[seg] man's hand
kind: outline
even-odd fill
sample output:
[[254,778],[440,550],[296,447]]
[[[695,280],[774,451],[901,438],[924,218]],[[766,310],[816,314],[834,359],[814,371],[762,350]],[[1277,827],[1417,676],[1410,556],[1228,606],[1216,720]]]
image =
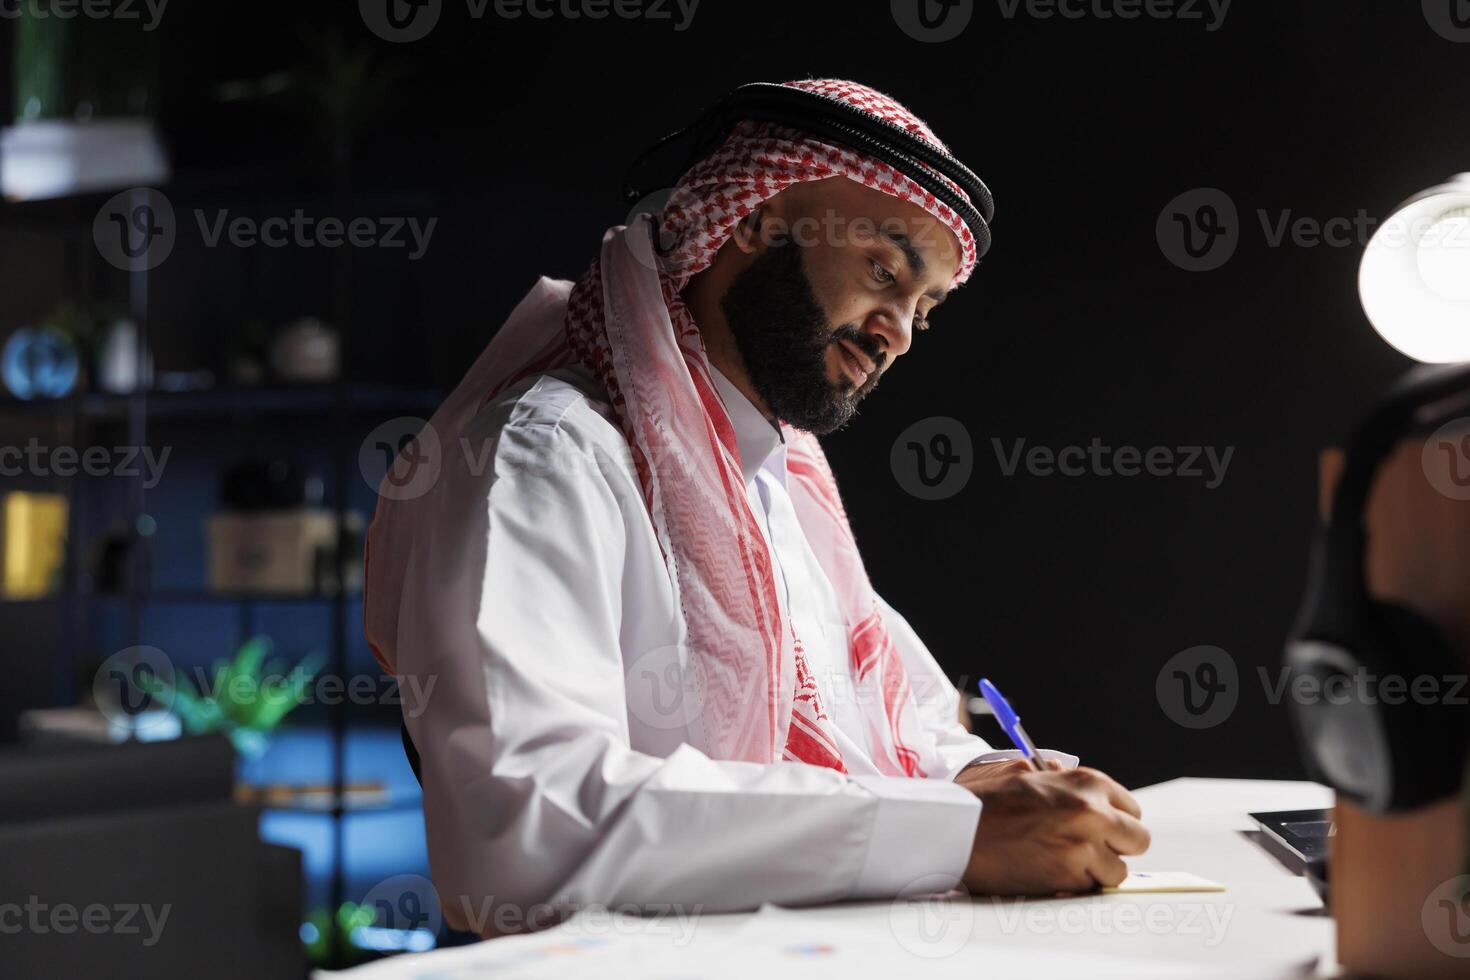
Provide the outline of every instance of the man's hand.
[[1131,794],[1104,773],[1085,767],[1063,770],[1052,761],[1048,772],[1036,772],[1023,760],[974,766],[961,772],[954,781],[975,793],[982,800],[982,811],[972,853],[962,881],[973,894],[1036,895],[1087,891],[1098,885],[1117,885],[1128,872],[1120,856],[1144,853],[1151,837],[1140,821],[1141,810]]

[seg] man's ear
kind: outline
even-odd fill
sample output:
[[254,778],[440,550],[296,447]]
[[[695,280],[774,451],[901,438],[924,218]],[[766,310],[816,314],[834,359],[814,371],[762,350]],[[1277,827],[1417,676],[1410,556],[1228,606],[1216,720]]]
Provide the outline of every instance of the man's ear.
[[803,189],[803,184],[796,184],[777,192],[763,201],[737,225],[732,234],[738,248],[747,255],[757,255],[764,247],[785,244],[791,235],[790,223],[793,215],[797,210]]
[[739,250],[748,255],[754,255],[759,249],[761,223],[767,213],[767,207],[763,204],[740,220],[732,231],[731,239]]

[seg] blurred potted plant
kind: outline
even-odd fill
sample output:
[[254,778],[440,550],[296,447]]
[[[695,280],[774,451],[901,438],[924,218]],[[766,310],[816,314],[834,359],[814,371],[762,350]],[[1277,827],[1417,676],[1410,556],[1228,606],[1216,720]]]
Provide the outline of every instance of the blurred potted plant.
[[78,355],[80,370],[76,390],[81,393],[90,390],[95,380],[97,366],[104,339],[104,320],[97,310],[87,308],[68,299],[59,304],[45,319],[45,325],[52,327],[69,342]]
[[69,15],[44,1],[16,6],[6,17],[15,20],[12,56],[8,61],[14,109],[0,135],[0,191],[14,199],[42,198],[165,181],[170,173],[166,155],[151,117],[158,100],[161,42],[157,19],[150,15],[143,24],[128,18]]
[[153,674],[144,680],[144,688],[179,717],[184,731],[190,734],[221,732],[227,735],[243,757],[257,758],[264,753],[271,733],[291,710],[300,705],[311,682],[326,660],[319,653],[310,654],[287,671],[284,659],[267,660],[273,645],[269,637],[257,636],[245,642],[230,660],[216,660],[207,685],[165,682]]

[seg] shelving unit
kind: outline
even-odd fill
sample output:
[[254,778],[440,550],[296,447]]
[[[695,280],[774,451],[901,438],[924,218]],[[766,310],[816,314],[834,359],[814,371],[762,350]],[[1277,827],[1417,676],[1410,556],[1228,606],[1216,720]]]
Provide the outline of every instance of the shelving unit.
[[[341,371],[333,382],[306,384],[231,385],[187,391],[137,390],[124,394],[81,392],[60,399],[28,401],[0,396],[0,421],[48,428],[57,445],[113,445],[118,437],[133,447],[149,446],[149,436],[173,426],[225,421],[235,433],[274,425],[300,427],[308,421],[329,454],[328,504],[341,527],[349,511],[348,481],[358,479],[355,435],[364,424],[405,414],[427,418],[443,398],[442,390],[352,380],[352,249],[344,247],[333,251],[324,315],[339,334]],[[349,604],[360,600],[360,593],[339,589],[302,594],[251,592],[216,593],[202,587],[152,586],[145,554],[146,543],[157,528],[142,476],[109,482],[100,490],[125,497],[131,546],[124,590],[103,592],[92,589],[81,530],[88,522],[89,477],[76,473],[61,478],[59,489],[69,502],[63,590],[55,596],[1,601],[0,606],[55,604],[61,641],[55,653],[53,704],[72,704],[78,689],[80,660],[96,626],[92,615],[108,603],[123,603],[123,636],[128,647],[145,643],[144,616],[150,609],[218,604],[234,608],[237,643],[246,639],[255,609],[269,605],[320,607],[330,612],[329,659],[324,670],[344,678],[348,676]],[[105,299],[111,273],[92,243],[91,222],[110,192],[42,202],[0,205],[0,227],[57,237],[66,244],[66,296],[89,303]],[[345,816],[419,808],[419,796],[406,790],[383,805],[266,806],[268,812],[309,814],[332,820],[330,908],[334,914],[344,901]],[[431,207],[434,199],[431,192],[412,191],[354,197],[339,174],[327,174],[329,190],[313,196],[325,213],[352,214],[395,201],[399,206]],[[270,194],[282,175],[256,181],[245,175],[228,174],[162,188],[169,196],[183,201],[189,195]],[[145,377],[145,357],[150,348],[150,272],[128,272],[122,305],[138,328],[137,378]],[[350,708],[343,699],[329,710],[331,799],[343,800]],[[348,556],[337,548],[334,580],[346,582]],[[329,963],[340,966],[349,961],[346,948],[335,944]],[[286,175],[298,201],[300,171]]]

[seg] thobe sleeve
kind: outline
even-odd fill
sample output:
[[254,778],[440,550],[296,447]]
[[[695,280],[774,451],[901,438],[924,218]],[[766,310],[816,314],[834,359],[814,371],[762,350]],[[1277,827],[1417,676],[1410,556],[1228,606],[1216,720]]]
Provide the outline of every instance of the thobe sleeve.
[[445,471],[430,529],[414,543],[401,607],[397,666],[403,688],[429,689],[425,698],[404,697],[404,719],[422,759],[425,819],[433,881],[449,923],[488,935],[500,928],[496,916],[525,919],[552,904],[674,906],[713,912],[921,893],[963,874],[981,810],[977,797],[949,781],[849,777],[831,769],[787,762],[767,764],[714,760],[686,743],[664,758],[631,749],[620,637],[627,521],[648,519],[630,512],[628,471],[585,438],[553,424],[511,422],[496,435],[492,461],[479,475]]
[[[958,720],[960,691],[945,673],[932,653],[907,620],[879,595],[880,609],[892,639],[901,654],[922,720],[934,736],[944,770],[932,777],[952,780],[964,769],[971,765],[1021,758],[1021,753],[1016,748],[994,749],[981,737],[965,730]],[[1059,760],[1067,768],[1075,767],[1079,761],[1076,755],[1040,747],[1042,756]]]

